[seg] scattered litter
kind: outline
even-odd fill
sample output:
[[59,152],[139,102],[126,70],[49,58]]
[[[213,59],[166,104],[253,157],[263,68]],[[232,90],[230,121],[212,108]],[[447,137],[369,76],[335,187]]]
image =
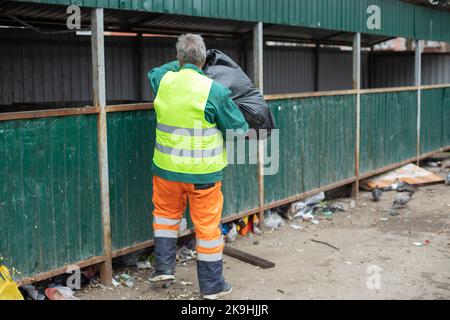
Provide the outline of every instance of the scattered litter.
[[251,229],[251,224],[249,220],[249,218],[248,216],[238,220],[236,223],[236,228],[238,233],[243,236],[247,235]]
[[303,228],[301,226],[293,224],[291,224],[291,227],[295,229],[296,230],[300,230]]
[[321,241],[313,239],[310,239],[310,241],[321,244],[328,246],[338,251],[340,251],[340,249],[326,242]]
[[284,226],[285,223],[279,214],[273,211],[266,211],[265,213],[264,226],[269,229],[278,229]]
[[113,286],[115,287],[119,287],[120,285],[120,283],[116,280],[113,278],[112,281]]
[[74,293],[72,289],[62,286],[59,285],[51,287],[45,289],[45,293],[48,299],[51,300],[81,300],[74,296]]
[[310,197],[304,200],[305,204],[308,205],[313,205],[319,203],[324,200],[325,200],[325,194],[324,192],[320,192],[320,193]]
[[25,292],[28,297],[33,300],[45,300],[45,295],[41,294],[36,288],[35,286],[30,284],[31,285],[28,285],[22,286],[22,288]]
[[134,286],[134,278],[127,274],[121,274],[118,278],[117,280],[121,283],[130,288],[133,288]]
[[177,261],[181,262],[185,262],[191,260],[196,259],[196,252],[193,250],[192,250],[185,246],[182,246],[177,252]]
[[138,261],[136,264],[137,268],[140,269],[151,269],[152,267],[152,265],[150,261],[146,260],[147,261]]
[[431,241],[430,243],[430,240],[425,240],[422,242],[414,242],[413,245],[420,247],[426,245],[430,245]]
[[225,236],[225,241],[228,242],[234,242],[236,239],[238,234],[236,224],[232,223],[231,224],[231,228],[230,226],[229,230]]
[[252,216],[251,225],[252,223],[252,230],[254,234],[258,235],[262,235],[262,230],[261,232],[259,225],[260,227],[260,221],[257,214],[256,216],[256,214]]

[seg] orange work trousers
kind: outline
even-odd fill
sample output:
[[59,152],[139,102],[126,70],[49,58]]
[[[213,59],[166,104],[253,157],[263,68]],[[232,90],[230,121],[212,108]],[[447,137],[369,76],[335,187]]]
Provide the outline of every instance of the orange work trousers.
[[157,176],[153,176],[153,201],[154,205],[153,220],[154,236],[160,238],[177,238],[184,212],[188,202],[190,213],[195,229],[198,261],[213,262],[222,260],[222,254],[224,245],[220,226],[223,203],[223,195],[221,191],[222,182],[218,182],[207,185],[199,185],[166,180]]

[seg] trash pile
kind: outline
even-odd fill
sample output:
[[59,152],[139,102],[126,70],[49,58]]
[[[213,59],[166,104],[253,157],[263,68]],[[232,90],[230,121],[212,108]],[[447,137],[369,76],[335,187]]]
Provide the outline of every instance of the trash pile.
[[[322,219],[331,220],[334,214],[340,212],[348,211],[350,208],[355,206],[354,202],[349,205],[344,203],[336,202],[331,203],[326,201],[324,192],[321,192],[302,201],[299,201],[267,211],[265,213],[264,225],[266,228],[274,230],[279,229],[285,225],[285,220],[290,221],[298,220],[307,221],[313,224],[319,224]],[[302,230],[301,226],[293,223],[289,226],[297,230]]]
[[238,235],[245,236],[251,232],[257,235],[261,235],[262,234],[261,230],[259,226],[260,222],[257,215],[253,215],[251,216],[245,217],[233,222],[225,224],[222,224],[222,233],[226,242],[233,242],[237,239]]
[[18,289],[24,300],[80,300],[75,295],[75,290],[79,290],[83,286],[90,284],[92,280],[96,277],[97,271],[94,265],[81,270],[77,269],[77,270],[68,271],[67,273],[56,276],[48,280],[33,284],[24,285]]

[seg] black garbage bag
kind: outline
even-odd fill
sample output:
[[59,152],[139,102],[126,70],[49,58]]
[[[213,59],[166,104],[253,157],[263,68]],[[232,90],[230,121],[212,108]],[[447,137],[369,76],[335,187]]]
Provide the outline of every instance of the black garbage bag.
[[[273,115],[260,91],[255,86],[249,78],[243,71],[238,64],[225,54],[218,50],[214,49],[207,50],[207,58],[203,72],[209,77],[231,90],[231,97],[243,114],[250,128],[258,130],[258,138],[264,139],[271,134],[271,130],[276,128]],[[260,128],[267,130],[267,136],[259,133]]]

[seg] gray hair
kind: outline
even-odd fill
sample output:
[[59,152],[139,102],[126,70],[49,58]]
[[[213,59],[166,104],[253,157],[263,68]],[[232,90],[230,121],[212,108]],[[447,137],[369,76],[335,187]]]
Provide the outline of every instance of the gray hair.
[[177,58],[181,65],[188,64],[193,64],[199,66],[204,66],[206,59],[206,47],[203,39],[200,35],[196,34],[191,34],[190,33],[179,36],[178,41],[176,45],[177,53]]

